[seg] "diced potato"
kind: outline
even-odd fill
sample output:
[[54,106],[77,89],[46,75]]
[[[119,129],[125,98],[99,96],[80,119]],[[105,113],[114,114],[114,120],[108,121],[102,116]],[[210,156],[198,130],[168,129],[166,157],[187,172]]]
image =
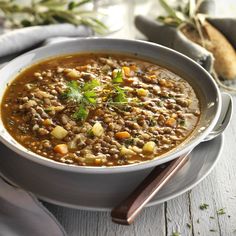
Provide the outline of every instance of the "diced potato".
[[129,149],[124,146],[122,146],[120,152],[121,155],[126,156],[132,156],[136,154],[133,150]]
[[134,146],[133,145],[132,150],[137,153],[141,153],[142,151],[143,150],[137,147],[138,146]]
[[91,153],[89,153],[85,155],[85,160],[84,161],[88,164],[93,164],[97,158],[96,156]]
[[150,141],[146,143],[145,143],[143,147],[143,151],[149,153],[153,153],[155,149],[156,145],[155,143],[156,142]]
[[122,70],[125,76],[129,77],[130,75],[130,68],[125,66],[123,68],[122,66]]
[[67,136],[68,132],[68,131],[64,129],[64,128],[60,126],[56,126],[51,132],[51,135],[56,138],[58,139],[62,139]]
[[104,129],[101,124],[100,122],[96,122],[93,126],[91,130],[94,135],[95,136],[99,137],[104,133]]
[[80,72],[74,69],[71,70],[65,74],[69,77],[69,78],[73,80],[73,79],[77,79],[80,78]]
[[119,139],[127,139],[131,137],[130,133],[126,131],[120,131],[122,132],[117,132],[115,135],[116,138]]
[[54,151],[60,154],[64,155],[68,153],[68,148],[66,144],[59,144],[54,147]]
[[136,90],[138,96],[140,96],[144,97],[148,95],[149,91],[145,89],[141,88],[140,88]]
[[176,120],[177,119],[175,119],[171,117],[172,118],[168,118],[165,123],[166,125],[172,127],[176,126],[176,122],[177,124]]

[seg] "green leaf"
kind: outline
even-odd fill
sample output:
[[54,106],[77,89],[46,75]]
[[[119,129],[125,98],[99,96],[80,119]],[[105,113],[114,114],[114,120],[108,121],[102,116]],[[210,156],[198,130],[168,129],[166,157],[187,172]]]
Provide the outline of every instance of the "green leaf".
[[88,117],[89,112],[87,110],[84,105],[80,105],[78,109],[76,111],[72,116],[73,119],[74,117],[74,119],[79,121],[84,120]]
[[115,97],[113,99],[114,102],[121,103],[126,103],[128,100],[126,96],[125,90],[122,88],[118,86],[115,86]]
[[72,100],[77,102],[81,102],[82,98],[83,98],[83,96],[81,92],[77,81],[72,81],[68,83],[67,84],[67,88],[64,94],[63,93],[63,97],[68,98],[66,99]]
[[217,214],[220,215],[226,214],[226,213],[224,208],[220,208],[222,209],[217,210]]
[[[169,19],[172,25],[173,25],[177,24],[175,25],[177,26],[184,22],[186,19],[185,15],[180,11],[178,11],[169,5],[166,0],[159,0],[160,3],[163,8],[164,8],[168,15],[168,17],[164,17]],[[161,21],[165,23],[165,20],[161,19]],[[170,20],[171,19],[173,20]]]
[[73,1],[69,3],[68,6],[68,10],[72,10],[76,7],[76,3]]
[[122,70],[119,70],[116,75],[113,79],[112,82],[115,83],[122,83],[123,81],[123,79]]
[[206,209],[210,206],[208,204],[204,203],[202,204],[198,207],[202,210]]
[[84,97],[89,103],[94,104],[96,103],[97,96],[95,92],[96,91],[87,91],[85,92],[84,93]]
[[90,81],[85,83],[83,87],[82,88],[83,91],[87,91],[92,90],[97,87],[101,85],[100,84],[99,80],[95,79],[94,79]]

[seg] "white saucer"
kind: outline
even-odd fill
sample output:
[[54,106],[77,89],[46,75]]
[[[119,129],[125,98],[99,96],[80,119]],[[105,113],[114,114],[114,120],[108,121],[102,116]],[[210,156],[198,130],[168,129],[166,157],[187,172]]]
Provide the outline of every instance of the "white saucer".
[[[55,174],[55,178],[46,180],[44,174],[40,175],[34,172],[30,177],[25,175],[24,168],[27,168],[27,164],[19,161],[18,168],[5,166],[2,156],[10,158],[14,153],[1,144],[0,145],[0,172],[10,181],[32,192],[42,200],[59,205],[73,208],[97,211],[105,211],[110,210],[121,201],[130,194],[133,190],[142,180],[148,173],[140,172],[133,172],[129,175],[121,176],[123,174],[112,175],[91,175],[77,174],[70,177],[73,185],[75,180],[78,186],[78,187],[72,191],[68,191],[68,186],[59,180],[57,180],[60,175]],[[220,156],[223,144],[223,137],[222,135],[215,139],[201,144],[194,149],[188,162],[163,188],[147,205],[149,207],[171,199],[191,189],[206,177],[211,172]],[[44,188],[43,181],[52,182],[50,187]],[[46,171],[53,171],[49,169]]]

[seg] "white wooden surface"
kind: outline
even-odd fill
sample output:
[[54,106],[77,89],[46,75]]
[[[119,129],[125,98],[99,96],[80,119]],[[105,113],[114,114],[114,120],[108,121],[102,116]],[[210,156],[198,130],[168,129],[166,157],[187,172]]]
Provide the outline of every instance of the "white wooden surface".
[[[225,133],[225,141],[223,151],[219,162],[211,174],[196,187],[190,191],[174,199],[159,205],[144,209],[132,226],[122,226],[112,223],[109,212],[93,212],[71,209],[45,203],[46,207],[52,212],[65,229],[69,236],[134,236],[171,236],[178,232],[182,236],[207,236],[211,235],[232,236],[236,235],[236,114],[234,114],[230,126]],[[235,0],[217,0],[218,5],[217,12],[221,15],[235,16],[236,8]],[[127,37],[127,33],[131,37],[133,28],[129,26],[124,28],[123,34]],[[199,207],[202,203],[206,203],[210,206],[205,210],[200,210]],[[217,215],[217,210],[224,207],[226,214],[222,215]],[[142,0],[135,0],[135,2],[140,3],[140,8],[143,14]],[[234,109],[236,112],[236,95],[234,98]]]
[[[47,208],[53,213],[65,229],[69,236],[92,236],[96,235],[103,236],[168,236],[172,236],[174,232],[179,232],[181,236],[204,236],[215,235],[230,236],[236,235],[236,114],[234,114],[230,125],[225,133],[225,141],[223,151],[219,161],[216,167],[207,178],[192,190],[174,199],[159,205],[145,209],[140,215],[133,225],[129,226],[122,226],[112,223],[109,212],[92,212],[77,210],[46,204]],[[202,211],[199,207],[203,202],[209,205],[208,209]],[[216,211],[224,207],[226,214],[218,215]],[[234,96],[234,109],[236,112],[236,96]],[[190,229],[187,224],[191,225]]]
[[[69,236],[95,236],[93,235],[103,236],[175,236],[175,232],[182,236],[208,236],[212,235],[229,236],[236,236],[236,114],[234,114],[231,123],[225,133],[225,139],[223,151],[218,164],[208,177],[204,180],[196,187],[190,191],[174,199],[159,205],[145,209],[132,226],[122,226],[112,223],[109,212],[90,212],[79,210],[70,209],[49,204],[46,204],[47,208],[53,213],[65,229]],[[217,0],[218,5],[217,12],[222,15],[235,16],[236,8],[235,0]],[[123,38],[130,38],[134,34],[132,26],[128,25],[117,35],[112,35],[112,37],[119,37],[123,34]],[[209,205],[208,209],[202,210],[198,207],[204,203]],[[217,215],[217,210],[224,208],[225,214],[221,215]],[[234,111],[236,111],[236,96],[234,96]]]

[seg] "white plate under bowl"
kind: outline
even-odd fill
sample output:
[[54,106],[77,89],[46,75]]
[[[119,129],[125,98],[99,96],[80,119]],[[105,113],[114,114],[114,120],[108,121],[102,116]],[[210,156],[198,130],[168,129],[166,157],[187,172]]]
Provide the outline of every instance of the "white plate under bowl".
[[[141,171],[133,172],[129,174],[105,175],[87,175],[77,173],[71,177],[71,185],[76,178],[76,187],[73,192],[68,185],[69,183],[63,183],[63,179],[58,179],[62,173],[53,173],[52,177],[47,179],[47,175],[48,171],[56,171],[52,169],[42,169],[42,173],[38,175],[40,172],[41,165],[36,167],[40,170],[30,172],[31,165],[27,165],[27,160],[20,160],[23,157],[18,156],[19,163],[16,163],[17,158],[11,158],[16,154],[2,144],[0,144],[0,173],[11,182],[32,192],[42,200],[59,205],[73,208],[98,211],[109,211],[123,199],[128,196],[149,172]],[[173,198],[191,189],[201,181],[211,172],[220,156],[223,144],[223,135],[213,140],[200,144],[194,149],[188,162],[163,188],[146,206],[156,205]],[[47,185],[52,187],[45,187],[43,182],[47,180]]]

